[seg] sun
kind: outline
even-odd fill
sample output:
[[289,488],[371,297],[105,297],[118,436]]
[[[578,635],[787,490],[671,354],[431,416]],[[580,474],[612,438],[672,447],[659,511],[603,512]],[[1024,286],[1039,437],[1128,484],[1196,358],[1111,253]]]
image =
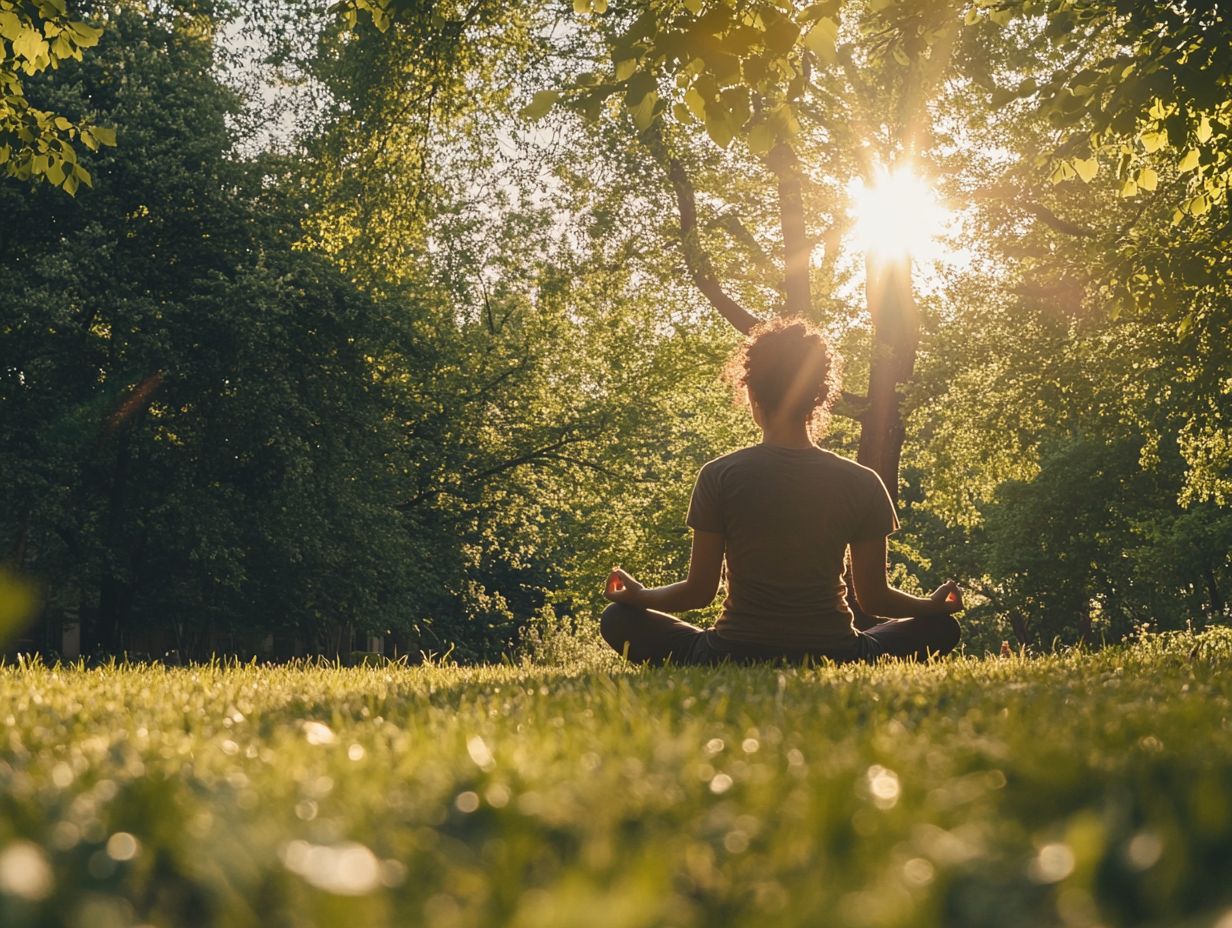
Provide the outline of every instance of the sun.
[[917,175],[910,164],[900,164],[891,169],[879,166],[875,171],[872,184],[867,184],[863,179],[853,179],[848,188],[851,203],[850,214],[855,221],[854,234],[856,246],[867,255],[884,260],[902,259],[909,256],[918,260],[936,258],[936,237],[946,223],[947,213],[928,184]]

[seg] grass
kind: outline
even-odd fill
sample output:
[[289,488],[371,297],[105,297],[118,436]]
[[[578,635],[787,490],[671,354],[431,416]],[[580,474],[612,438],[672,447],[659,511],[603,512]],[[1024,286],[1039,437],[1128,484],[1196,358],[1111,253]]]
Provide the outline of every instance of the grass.
[[25,665],[0,668],[0,925],[333,926],[609,926],[708,925],[843,926],[1232,925],[1232,633],[1156,637],[1098,653],[870,667],[670,669],[543,667],[119,666],[89,670]]

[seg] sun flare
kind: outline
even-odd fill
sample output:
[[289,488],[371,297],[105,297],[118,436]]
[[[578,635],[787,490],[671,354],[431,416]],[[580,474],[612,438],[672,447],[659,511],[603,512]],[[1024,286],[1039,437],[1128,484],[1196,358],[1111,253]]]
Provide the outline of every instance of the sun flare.
[[918,259],[935,257],[936,237],[945,223],[948,215],[929,185],[916,174],[908,163],[891,169],[877,167],[871,184],[856,178],[847,186],[851,204],[850,212],[855,221],[854,233],[856,246],[866,253],[884,259],[902,258],[908,256]]

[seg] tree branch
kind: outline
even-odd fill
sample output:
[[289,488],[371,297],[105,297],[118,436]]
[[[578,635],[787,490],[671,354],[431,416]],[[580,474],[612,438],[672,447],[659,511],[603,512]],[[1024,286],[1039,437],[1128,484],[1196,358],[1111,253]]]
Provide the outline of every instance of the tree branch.
[[1072,236],[1094,238],[1099,237],[1099,233],[1092,228],[1059,217],[1050,209],[1042,204],[1030,200],[1021,204],[1022,208],[1039,219],[1046,225],[1055,230]]
[[675,193],[680,220],[680,238],[686,266],[693,283],[719,313],[742,334],[748,334],[761,320],[728,296],[715,276],[710,258],[701,243],[698,229],[695,190],[682,163],[668,152],[660,126],[657,122],[642,136],[652,155],[666,171]]
[[869,405],[869,397],[844,390],[840,394],[831,409],[832,414],[862,422]]
[[1008,183],[1002,183],[974,192],[973,199],[980,201],[998,201],[1008,207],[1020,209],[1036,217],[1045,224],[1056,231],[1077,237],[1096,238],[1100,237],[1098,230],[1060,217],[1048,207],[1036,201],[1024,197]]
[[[740,245],[765,275],[773,279],[779,276],[778,270],[769,254],[767,254],[755,237],[734,212],[727,211],[709,225],[723,229]],[[774,285],[781,290],[782,286],[781,280]]]
[[601,419],[590,423],[582,421],[570,423],[560,428],[555,439],[473,472],[452,484],[421,490],[405,501],[393,504],[392,509],[407,513],[431,498],[444,495],[465,499],[469,488],[499,474],[528,464],[561,458],[560,451],[571,445],[592,439],[604,430],[605,424]]

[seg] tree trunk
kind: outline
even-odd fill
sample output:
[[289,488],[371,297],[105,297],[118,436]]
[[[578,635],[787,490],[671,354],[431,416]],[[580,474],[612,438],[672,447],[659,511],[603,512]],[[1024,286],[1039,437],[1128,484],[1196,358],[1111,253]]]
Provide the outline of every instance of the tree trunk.
[[810,318],[812,306],[810,287],[810,262],[811,246],[804,215],[802,178],[798,160],[794,150],[785,143],[780,143],[767,155],[767,163],[777,177],[781,229],[783,238],[785,302],[781,310],[783,314]]
[[1210,564],[1207,564],[1204,570],[1204,577],[1207,588],[1212,621],[1217,621],[1223,617],[1225,605],[1222,593],[1218,585],[1214,571]]
[[133,435],[144,417],[164,377],[163,372],[157,371],[145,378],[129,392],[106,421],[101,441],[114,441],[115,456],[109,488],[103,541],[105,554],[93,631],[93,649],[116,655],[123,646],[123,635],[134,594],[134,579],[143,546],[140,540],[131,539],[125,529],[128,505]]
[[28,509],[22,515],[17,539],[11,554],[12,563],[16,569],[20,570],[24,565],[29,538],[30,524],[30,513]]
[[899,462],[906,431],[901,414],[899,387],[910,381],[913,373],[919,335],[918,310],[912,293],[910,257],[904,257],[882,261],[870,257],[866,260],[868,305],[873,324],[867,408],[863,417],[857,460],[880,475],[893,501],[897,504]]
[[108,497],[104,543],[105,558],[100,579],[98,606],[95,616],[94,643],[95,649],[111,655],[117,654],[121,648],[128,583],[123,575],[127,572],[119,561],[129,561],[124,528],[129,473],[131,462],[130,450],[131,436],[130,425],[124,424],[116,438],[115,459]]
[[[905,429],[901,414],[899,387],[911,379],[918,343],[918,314],[911,287],[910,256],[881,262],[870,256],[866,258],[866,295],[873,326],[867,403],[862,415],[857,461],[878,473],[896,507],[898,502],[898,474]],[[881,620],[862,611],[857,602],[849,562],[844,570],[844,581],[857,628],[866,630]]]
[[1090,605],[1088,599],[1088,604],[1086,609],[1079,617],[1079,643],[1085,645],[1091,643],[1092,637],[1092,629],[1093,625]]
[[1026,618],[1018,609],[1014,609],[1009,612],[1008,616],[1013,633],[1019,645],[1024,647],[1029,645],[1029,626]]

